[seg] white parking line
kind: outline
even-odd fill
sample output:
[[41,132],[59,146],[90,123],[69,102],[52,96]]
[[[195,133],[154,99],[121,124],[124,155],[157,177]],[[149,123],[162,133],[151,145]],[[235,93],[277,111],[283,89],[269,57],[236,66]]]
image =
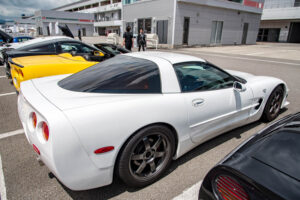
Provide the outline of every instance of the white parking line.
[[0,140],[5,138],[21,134],[25,133],[24,132],[24,130],[22,129],[18,129],[20,130],[17,130],[5,133],[0,134]]
[[201,181],[195,184],[191,187],[185,190],[179,195],[173,198],[173,200],[198,200],[199,191],[202,183],[202,179]]
[[0,94],[0,98],[2,96],[7,96],[17,94],[16,92],[10,92],[12,93],[8,93]]
[[6,189],[4,176],[2,164],[1,155],[0,156],[0,200],[7,200],[6,193]]
[[0,78],[6,78],[6,76],[0,76]]
[[204,53],[189,51],[182,51],[179,50],[175,52],[188,53],[188,52],[196,54],[205,55],[219,57],[231,58],[235,59],[246,60],[256,61],[265,62],[281,64],[292,65],[296,66],[300,66],[300,64],[294,63],[284,62],[268,60],[259,59],[251,58],[240,57],[234,56],[230,56],[214,54]]

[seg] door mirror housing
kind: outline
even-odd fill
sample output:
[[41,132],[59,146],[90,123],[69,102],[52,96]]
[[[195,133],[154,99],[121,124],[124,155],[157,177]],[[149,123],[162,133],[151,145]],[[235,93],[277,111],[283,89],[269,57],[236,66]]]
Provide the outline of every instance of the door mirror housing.
[[234,89],[235,90],[239,92],[243,92],[246,91],[246,88],[244,84],[237,81],[235,81],[233,85]]
[[93,52],[94,56],[98,56],[103,57],[104,55],[105,54],[100,51],[95,51]]

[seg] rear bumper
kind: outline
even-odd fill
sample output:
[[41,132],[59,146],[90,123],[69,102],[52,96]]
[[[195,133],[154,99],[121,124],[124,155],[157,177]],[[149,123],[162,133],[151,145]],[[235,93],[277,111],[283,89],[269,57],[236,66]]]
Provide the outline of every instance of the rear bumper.
[[[21,85],[21,92],[18,98],[18,113],[27,139],[31,146],[35,145],[39,152],[38,157],[61,182],[67,187],[73,190],[83,190],[95,188],[107,185],[112,182],[113,174],[113,166],[106,168],[97,168],[90,158],[78,139],[72,127],[61,111],[59,110],[40,94],[34,87],[30,81],[28,81]],[[42,136],[40,131],[39,124],[44,121],[48,123],[50,135],[48,141],[45,141]],[[37,116],[37,128],[33,127],[30,117],[32,112],[35,112]],[[29,91],[31,95],[26,95]]]

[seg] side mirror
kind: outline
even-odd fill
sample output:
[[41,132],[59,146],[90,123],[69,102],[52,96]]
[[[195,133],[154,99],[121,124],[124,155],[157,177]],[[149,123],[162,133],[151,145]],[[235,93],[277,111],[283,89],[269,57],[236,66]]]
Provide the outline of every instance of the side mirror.
[[246,89],[245,85],[237,81],[235,81],[233,85],[234,89],[235,90],[239,92],[243,92],[247,90]]
[[95,51],[93,52],[94,56],[98,56],[103,57],[104,55],[105,54],[100,51]]
[[76,51],[72,51],[69,53],[73,56],[76,56],[77,52]]

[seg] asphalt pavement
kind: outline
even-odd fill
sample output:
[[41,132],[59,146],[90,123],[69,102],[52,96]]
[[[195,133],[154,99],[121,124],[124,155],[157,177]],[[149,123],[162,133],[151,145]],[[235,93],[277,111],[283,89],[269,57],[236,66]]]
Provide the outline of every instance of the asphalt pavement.
[[[49,177],[49,171],[46,166],[40,166],[36,160],[36,155],[32,148],[28,143],[25,136],[20,129],[22,129],[17,112],[17,96],[14,89],[9,80],[5,77],[4,68],[0,66],[0,192],[2,196],[2,200],[11,199],[148,199],[163,200],[176,198],[193,186],[193,193],[196,193],[199,183],[213,166],[232,150],[245,140],[261,129],[268,125],[264,123],[258,122],[233,130],[207,142],[197,147],[177,160],[173,161],[166,174],[160,180],[149,186],[140,189],[128,187],[116,178],[111,185],[87,191],[72,191],[62,185],[57,179]],[[277,77],[287,82],[290,90],[288,100],[291,104],[280,114],[279,118],[300,111],[300,71],[300,60],[291,56],[276,58],[276,54],[270,58],[270,52],[264,57],[262,53],[258,56],[239,53],[238,51],[227,53],[221,50],[215,51],[198,48],[186,48],[188,49],[165,50],[197,56],[205,59],[224,69],[229,69],[247,72],[257,75],[270,76]],[[278,52],[281,45],[272,45],[274,52]],[[195,198],[186,194],[186,199]],[[291,50],[294,50],[295,45],[291,45]],[[253,45],[248,47],[253,50]],[[288,43],[285,48],[289,48]],[[263,52],[262,48],[259,52]]]

